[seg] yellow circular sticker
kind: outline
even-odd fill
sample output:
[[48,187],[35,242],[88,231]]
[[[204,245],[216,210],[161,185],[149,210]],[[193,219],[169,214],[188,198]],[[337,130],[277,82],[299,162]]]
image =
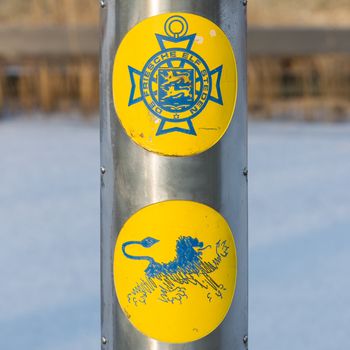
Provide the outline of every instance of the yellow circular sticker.
[[116,54],[113,72],[113,95],[116,112],[125,131],[133,141],[147,150],[165,155],[176,156],[190,156],[207,150],[219,141],[227,129],[233,116],[237,92],[237,70],[233,50],[224,32],[215,24],[209,20],[197,15],[185,13],[172,13],[151,17],[139,23],[127,33],[120,45]]
[[140,332],[149,337],[166,343],[181,343],[195,341],[207,335],[217,328],[224,319],[231,305],[235,289],[237,269],[237,263],[235,243],[229,226],[223,217],[215,210],[205,205],[189,201],[167,201],[145,207],[132,216],[123,227],[117,239],[114,258],[114,281],[119,303],[127,318]]

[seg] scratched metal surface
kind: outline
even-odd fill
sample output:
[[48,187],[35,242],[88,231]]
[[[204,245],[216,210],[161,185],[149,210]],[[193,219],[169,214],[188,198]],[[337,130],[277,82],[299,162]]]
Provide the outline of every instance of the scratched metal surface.
[[[241,0],[108,0],[102,11],[101,70],[101,166],[107,170],[101,176],[101,260],[102,282],[102,337],[106,338],[102,345],[103,350],[244,350],[248,346],[243,340],[248,328],[248,271],[247,256],[248,252],[247,219],[247,182],[243,172],[247,165],[247,114],[246,91],[246,8]],[[197,14],[212,20],[225,31],[230,40],[235,52],[239,75],[238,97],[234,118],[227,132],[218,144],[208,151],[196,156],[175,158],[162,156],[148,152],[130,140],[123,130],[116,115],[113,104],[111,81],[114,55],[124,35],[135,25],[143,19],[154,15],[169,12],[188,12]],[[237,247],[238,263],[237,285],[234,300],[227,316],[219,328],[201,340],[184,344],[172,344],[162,343],[146,337],[133,327],[124,315],[118,303],[113,282],[113,255],[117,235],[125,221],[140,208],[153,203],[172,199],[192,200],[209,205],[219,211],[226,218],[232,229]]]

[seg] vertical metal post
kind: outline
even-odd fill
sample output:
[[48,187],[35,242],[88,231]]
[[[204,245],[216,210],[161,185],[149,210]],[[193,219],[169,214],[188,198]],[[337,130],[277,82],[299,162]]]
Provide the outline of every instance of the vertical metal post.
[[[101,110],[101,262],[102,284],[102,350],[242,350],[247,348],[248,306],[248,256],[247,219],[247,119],[246,72],[246,0],[104,0],[102,6],[102,32],[100,86]],[[213,22],[223,30],[228,38],[235,54],[238,76],[237,100],[233,119],[223,137],[211,148],[195,155],[180,157],[164,156],[148,150],[133,141],[121,125],[114,106],[112,80],[115,55],[125,35],[141,21],[150,17],[168,13],[189,13],[198,15]],[[152,204],[169,200],[186,200],[204,204],[214,209],[224,217],[233,232],[237,255],[237,276],[234,297],[228,313],[222,323],[208,335],[195,341],[174,343],[155,340],[145,335],[134,327],[121,307],[116,295],[113,270],[116,240],[124,224],[138,211]],[[140,53],[143,49],[143,38],[140,38]]]

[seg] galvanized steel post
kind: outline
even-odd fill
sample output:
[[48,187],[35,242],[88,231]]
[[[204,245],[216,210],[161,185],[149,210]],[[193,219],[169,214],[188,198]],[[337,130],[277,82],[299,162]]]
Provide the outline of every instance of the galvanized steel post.
[[[101,122],[101,202],[102,350],[242,350],[247,348],[248,308],[247,157],[246,34],[246,0],[105,0],[101,2],[102,20],[101,67],[100,76]],[[191,240],[196,262],[186,256],[186,269],[179,258],[174,260],[175,253],[168,255],[168,261],[175,261],[177,266],[157,263],[150,257],[135,256],[150,251],[157,255],[156,247],[162,248],[161,232],[156,238],[154,228],[146,237],[132,229],[144,230],[145,216],[142,223],[126,223],[145,208],[153,208],[156,217],[158,208],[152,204],[169,203],[180,216],[173,221],[170,215],[168,219],[173,227],[184,218],[186,210],[193,211],[194,220],[200,221],[201,210],[211,213],[215,224],[222,219],[222,228],[227,223],[233,235],[234,246],[223,242],[219,231],[215,250],[215,240],[210,241],[210,234]],[[201,332],[200,326],[188,330],[188,336],[175,336],[176,331],[183,332],[183,326],[198,310],[192,309],[191,313],[181,313],[181,304],[190,311],[198,298],[205,297],[200,303],[204,309],[213,301],[219,305],[220,299],[231,288],[234,293],[224,317],[213,327],[197,337],[191,333]],[[171,324],[168,337],[155,335],[163,325],[153,321],[154,334],[148,322],[155,317],[147,311],[153,304],[160,321],[166,323],[165,315],[160,315],[164,307],[180,310]],[[214,278],[209,277],[210,273],[219,273],[219,263],[226,264],[225,257],[231,255],[236,258],[233,288],[230,281],[222,285],[219,279],[232,274],[229,270]],[[121,285],[138,274],[138,269],[146,275],[134,289],[130,289],[127,300],[118,290],[117,276],[124,276]],[[233,84],[235,70],[229,77],[231,60],[221,66],[215,62],[226,57],[224,32],[233,49],[236,68],[236,85]],[[204,272],[202,259],[211,248],[215,257]],[[207,55],[201,49],[208,39],[218,40]],[[207,116],[213,122],[206,128],[200,124],[200,113]],[[220,110],[236,99],[232,121],[230,109]],[[190,295],[199,284],[206,293]],[[180,232],[179,241],[195,233]],[[222,133],[211,141],[211,129]],[[185,39],[192,43],[182,48],[178,47]],[[203,313],[202,318],[215,319],[215,315]],[[129,275],[123,269],[124,264],[132,267]],[[139,124],[146,128],[144,132],[135,131]],[[162,215],[168,215],[165,207],[160,207]],[[137,44],[133,43],[133,35],[140,38]],[[131,60],[123,65],[124,56]],[[203,143],[197,142],[202,132]],[[161,47],[155,51],[157,39]],[[221,125],[226,114],[228,121]],[[147,130],[149,119],[153,124]],[[142,236],[134,238],[133,232]],[[153,294],[158,294],[158,299],[153,299]],[[163,142],[169,136],[170,143]],[[175,104],[180,97],[181,104]],[[128,124],[135,120],[135,125]]]

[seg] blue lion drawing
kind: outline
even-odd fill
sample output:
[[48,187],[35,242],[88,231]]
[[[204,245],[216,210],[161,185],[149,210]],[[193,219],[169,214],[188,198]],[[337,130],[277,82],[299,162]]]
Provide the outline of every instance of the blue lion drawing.
[[204,242],[199,241],[198,238],[187,236],[180,236],[176,243],[176,256],[172,261],[165,263],[156,262],[151,256],[135,256],[127,252],[128,247],[134,245],[139,245],[145,248],[149,248],[161,241],[151,237],[147,237],[141,241],[130,241],[123,243],[122,250],[125,257],[132,260],[141,261],[147,261],[148,265],[145,270],[145,276],[136,285],[128,295],[128,300],[136,306],[140,304],[146,304],[148,296],[158,290],[160,291],[159,298],[160,301],[173,304],[176,302],[182,303],[184,299],[188,299],[186,285],[192,284],[204,289],[207,291],[207,299],[210,303],[214,297],[222,298],[225,290],[224,285],[216,282],[209,274],[217,270],[223,258],[228,257],[229,249],[225,241],[218,240],[215,246],[215,258],[211,261],[202,261],[203,250],[212,249],[211,245],[204,246]]

